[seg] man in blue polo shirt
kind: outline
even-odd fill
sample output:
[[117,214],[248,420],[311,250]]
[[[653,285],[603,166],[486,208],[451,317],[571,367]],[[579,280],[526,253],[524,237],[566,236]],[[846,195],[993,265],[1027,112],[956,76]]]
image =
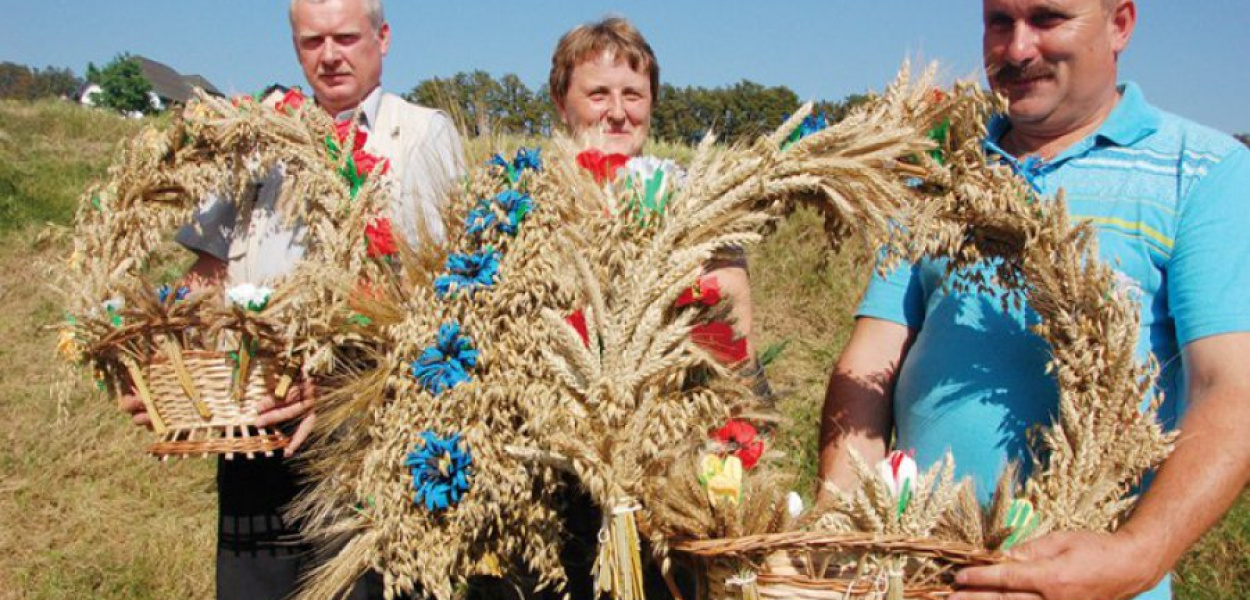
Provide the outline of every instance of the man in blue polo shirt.
[[[1057,533],[1017,548],[1010,563],[960,572],[954,600],[999,599],[1091,600],[1171,597],[1167,574],[1185,550],[1230,507],[1250,477],[1250,269],[1250,153],[1237,140],[1154,108],[1134,84],[1117,85],[1117,58],[1127,46],[1137,20],[1134,0],[984,0],[984,56],[990,85],[1010,100],[1010,110],[989,124],[986,153],[1000,156],[1046,197],[1065,189],[1071,216],[1097,225],[1100,256],[1115,268],[1141,301],[1140,357],[1155,356],[1163,368],[1157,386],[1166,394],[1160,417],[1183,434],[1126,524],[1113,534]],[[853,483],[847,450],[853,448],[870,461],[882,458],[893,434],[897,448],[915,449],[919,464],[933,463],[951,450],[960,476],[972,476],[984,503],[1008,461],[1029,462],[1025,430],[1052,421],[1057,403],[1056,382],[1043,371],[1049,358],[1047,345],[1028,329],[1038,321],[1032,310],[1004,311],[998,295],[950,290],[942,263],[923,261],[871,281],[850,340],[831,377],[821,427],[821,474],[842,487]]]

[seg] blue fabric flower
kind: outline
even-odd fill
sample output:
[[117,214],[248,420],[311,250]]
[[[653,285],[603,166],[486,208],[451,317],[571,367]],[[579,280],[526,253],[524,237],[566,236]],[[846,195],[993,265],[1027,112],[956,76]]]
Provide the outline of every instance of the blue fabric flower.
[[439,512],[459,503],[462,497],[469,491],[472,472],[472,457],[466,444],[462,443],[460,433],[443,439],[433,432],[428,430],[420,433],[420,440],[413,451],[407,455],[404,466],[411,469],[414,492],[413,503],[431,512]]
[[507,220],[501,220],[498,225],[499,231],[508,235],[515,236],[518,232],[520,223],[530,211],[533,206],[532,198],[528,195],[509,189],[502,192],[496,196],[495,203],[499,205],[507,216]]
[[478,288],[493,286],[499,267],[499,252],[488,247],[482,251],[472,254],[453,254],[448,257],[445,266],[447,273],[436,278],[434,284],[437,295],[442,299],[464,290],[471,294]]
[[529,149],[523,147],[519,148],[513,161],[514,168],[518,170],[531,169],[535,171],[542,171],[541,148],[536,147]]
[[785,150],[800,140],[823,130],[829,125],[824,112],[821,113],[808,115],[790,135],[783,144],[782,149]]
[[186,299],[190,293],[190,289],[185,286],[179,286],[176,290],[168,285],[162,285],[157,288],[157,293],[158,299],[161,304],[165,304],[172,293],[175,301],[181,301]]
[[472,340],[461,334],[459,323],[444,323],[440,328],[435,345],[425,349],[417,360],[411,363],[411,373],[421,386],[435,396],[460,384],[471,380],[469,370],[476,366],[478,351],[473,347]]
[[512,167],[511,163],[500,154],[496,153],[488,160],[487,164],[493,166],[498,166],[506,170],[510,170]]
[[541,149],[537,148],[530,149],[524,148],[519,148],[514,159],[509,161],[499,154],[494,155],[486,164],[501,167],[507,176],[509,182],[515,184],[519,179],[524,170],[529,169],[536,171],[541,171],[542,163],[540,155]]
[[498,222],[498,218],[491,207],[490,203],[484,200],[480,200],[477,206],[469,212],[466,218],[466,233],[471,236],[477,236],[495,227]]
[[[533,207],[533,201],[530,195],[510,189],[498,193],[492,200],[479,200],[478,204],[466,217],[466,233],[472,236],[478,236],[492,229],[514,237],[518,232],[521,223]],[[501,211],[505,217],[498,216]]]

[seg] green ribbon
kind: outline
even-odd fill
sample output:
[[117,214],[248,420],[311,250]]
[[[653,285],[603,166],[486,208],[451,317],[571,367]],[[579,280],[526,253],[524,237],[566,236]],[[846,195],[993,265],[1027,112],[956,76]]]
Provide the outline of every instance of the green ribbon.
[[[660,190],[664,183],[665,173],[661,168],[647,180],[643,182],[643,189],[641,194],[635,191],[630,200],[630,208],[639,224],[645,226],[650,216],[663,217],[667,203],[673,192],[667,191],[661,195]],[[631,178],[626,184],[632,187],[634,183]]]
[[1009,508],[1005,520],[1005,525],[1011,532],[1007,538],[1000,547],[1000,551],[1007,551],[1029,535],[1037,528],[1040,520],[1031,503],[1023,499],[1014,499]]
[[911,487],[912,483],[912,479],[908,479],[904,480],[902,489],[900,491],[898,503],[896,509],[897,515],[901,517],[905,511],[909,503],[912,496],[912,491]]
[[937,143],[937,147],[929,151],[930,156],[940,165],[945,165],[945,159],[943,149],[947,141],[951,124],[950,120],[948,118],[928,132],[928,138]]

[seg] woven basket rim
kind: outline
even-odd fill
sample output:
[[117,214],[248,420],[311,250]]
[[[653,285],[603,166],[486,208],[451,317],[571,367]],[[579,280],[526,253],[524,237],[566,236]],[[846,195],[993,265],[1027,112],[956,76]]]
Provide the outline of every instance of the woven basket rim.
[[[217,350],[189,349],[185,349],[181,351],[182,358],[213,359],[219,358],[226,359],[230,359],[229,352]],[[276,360],[279,354],[261,351],[251,357],[255,360]],[[158,352],[153,355],[149,364],[153,365],[166,363],[170,361],[170,358],[164,354]]]
[[731,538],[674,541],[669,546],[674,550],[703,558],[729,557],[770,552],[791,548],[835,547],[859,548],[872,547],[914,554],[957,558],[962,562],[984,564],[994,564],[1003,560],[1003,555],[961,542],[893,535],[879,535],[859,533],[842,533],[836,534],[805,531],[793,531]]

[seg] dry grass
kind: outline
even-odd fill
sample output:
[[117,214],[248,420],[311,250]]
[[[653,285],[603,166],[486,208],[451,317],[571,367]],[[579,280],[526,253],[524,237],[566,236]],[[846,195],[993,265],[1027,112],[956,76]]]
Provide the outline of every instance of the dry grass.
[[81,373],[64,371],[53,362],[54,338],[44,327],[60,318],[52,293],[42,287],[35,262],[54,253],[32,247],[29,229],[0,242],[0,302],[3,306],[0,338],[7,341],[0,353],[8,364],[0,384],[0,416],[6,424],[0,463],[4,476],[0,493],[0,597],[29,598],[199,598],[211,596],[215,505],[212,462],[195,460],[160,464],[140,453],[147,433],[136,430],[113,408],[111,400],[94,393]]

